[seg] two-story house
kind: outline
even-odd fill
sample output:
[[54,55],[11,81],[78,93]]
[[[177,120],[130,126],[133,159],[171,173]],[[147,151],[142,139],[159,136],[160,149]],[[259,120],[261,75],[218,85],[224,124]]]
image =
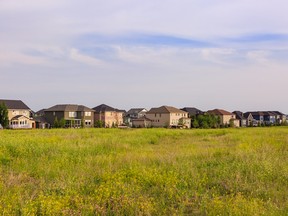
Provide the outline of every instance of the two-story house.
[[8,100],[0,99],[0,104],[4,103],[8,110],[9,128],[18,129],[24,129],[35,128],[35,121],[33,121],[32,116],[32,111],[25,103],[20,100]]
[[223,126],[228,125],[230,125],[232,121],[235,127],[239,127],[240,126],[240,122],[237,118],[236,120],[236,116],[235,114],[222,109],[213,109],[215,110],[210,110],[206,112],[209,114],[213,114],[211,115],[219,116],[220,120],[220,124]]
[[146,117],[151,120],[151,123],[153,127],[181,127],[190,128],[191,126],[191,120],[192,119],[188,118],[188,113],[184,111],[171,106],[163,106],[156,108],[152,108],[146,113]]
[[94,127],[94,110],[82,105],[68,104],[59,104],[61,105],[56,105],[44,110],[44,116],[48,123],[53,127],[55,123],[56,119],[58,121],[64,119],[65,123],[65,127],[70,128],[90,127]]
[[104,127],[108,127],[108,128],[112,127],[116,127],[122,125],[123,123],[123,115],[125,112],[124,110],[120,110],[109,106],[105,104],[101,104],[101,105],[94,107],[93,109],[95,112],[94,118],[95,122],[101,122],[101,125],[102,123]]

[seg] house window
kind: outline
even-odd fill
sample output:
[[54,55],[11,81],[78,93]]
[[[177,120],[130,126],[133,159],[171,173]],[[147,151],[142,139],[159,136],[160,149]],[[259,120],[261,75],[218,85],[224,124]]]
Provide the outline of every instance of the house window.
[[69,112],[69,117],[77,117],[77,112]]
[[85,112],[85,116],[91,116],[91,112]]
[[53,112],[53,116],[55,116],[55,112]]
[[156,112],[155,114],[155,118],[157,116]]
[[91,120],[85,120],[85,124],[86,126],[90,126],[91,124]]

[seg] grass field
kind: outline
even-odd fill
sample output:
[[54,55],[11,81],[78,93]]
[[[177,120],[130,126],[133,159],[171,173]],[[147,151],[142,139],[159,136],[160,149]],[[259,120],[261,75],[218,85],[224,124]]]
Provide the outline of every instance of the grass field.
[[23,130],[25,131],[5,130],[0,131],[0,215],[288,215],[288,127],[195,130],[149,129],[130,129],[126,130],[112,129],[79,129]]

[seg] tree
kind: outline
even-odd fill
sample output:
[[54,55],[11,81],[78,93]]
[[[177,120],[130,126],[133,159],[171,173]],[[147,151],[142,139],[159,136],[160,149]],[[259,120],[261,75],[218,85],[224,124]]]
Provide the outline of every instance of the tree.
[[8,110],[5,104],[3,103],[1,104],[0,105],[0,124],[1,124],[3,128],[7,128],[9,124],[8,114]]
[[54,128],[59,128],[59,122],[57,116],[54,120],[54,125],[53,123]]

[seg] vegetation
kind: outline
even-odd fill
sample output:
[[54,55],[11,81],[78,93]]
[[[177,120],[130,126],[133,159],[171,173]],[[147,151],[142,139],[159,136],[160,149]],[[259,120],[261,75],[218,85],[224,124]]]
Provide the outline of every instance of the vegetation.
[[1,124],[3,128],[7,128],[9,124],[8,114],[8,110],[5,104],[4,103],[0,103],[0,126]]
[[287,197],[288,189],[288,127],[273,127],[269,128],[259,128],[204,130],[142,129],[62,129],[40,130],[0,130],[0,215],[288,215],[288,201]]
[[205,115],[198,115],[193,117],[192,120],[192,128],[202,128],[206,129],[211,128],[219,128],[220,126],[220,118],[218,116],[207,114],[203,114]]
[[66,123],[64,118],[62,118],[59,120],[58,120],[57,116],[54,121],[53,127],[56,128],[65,128],[65,125]]

